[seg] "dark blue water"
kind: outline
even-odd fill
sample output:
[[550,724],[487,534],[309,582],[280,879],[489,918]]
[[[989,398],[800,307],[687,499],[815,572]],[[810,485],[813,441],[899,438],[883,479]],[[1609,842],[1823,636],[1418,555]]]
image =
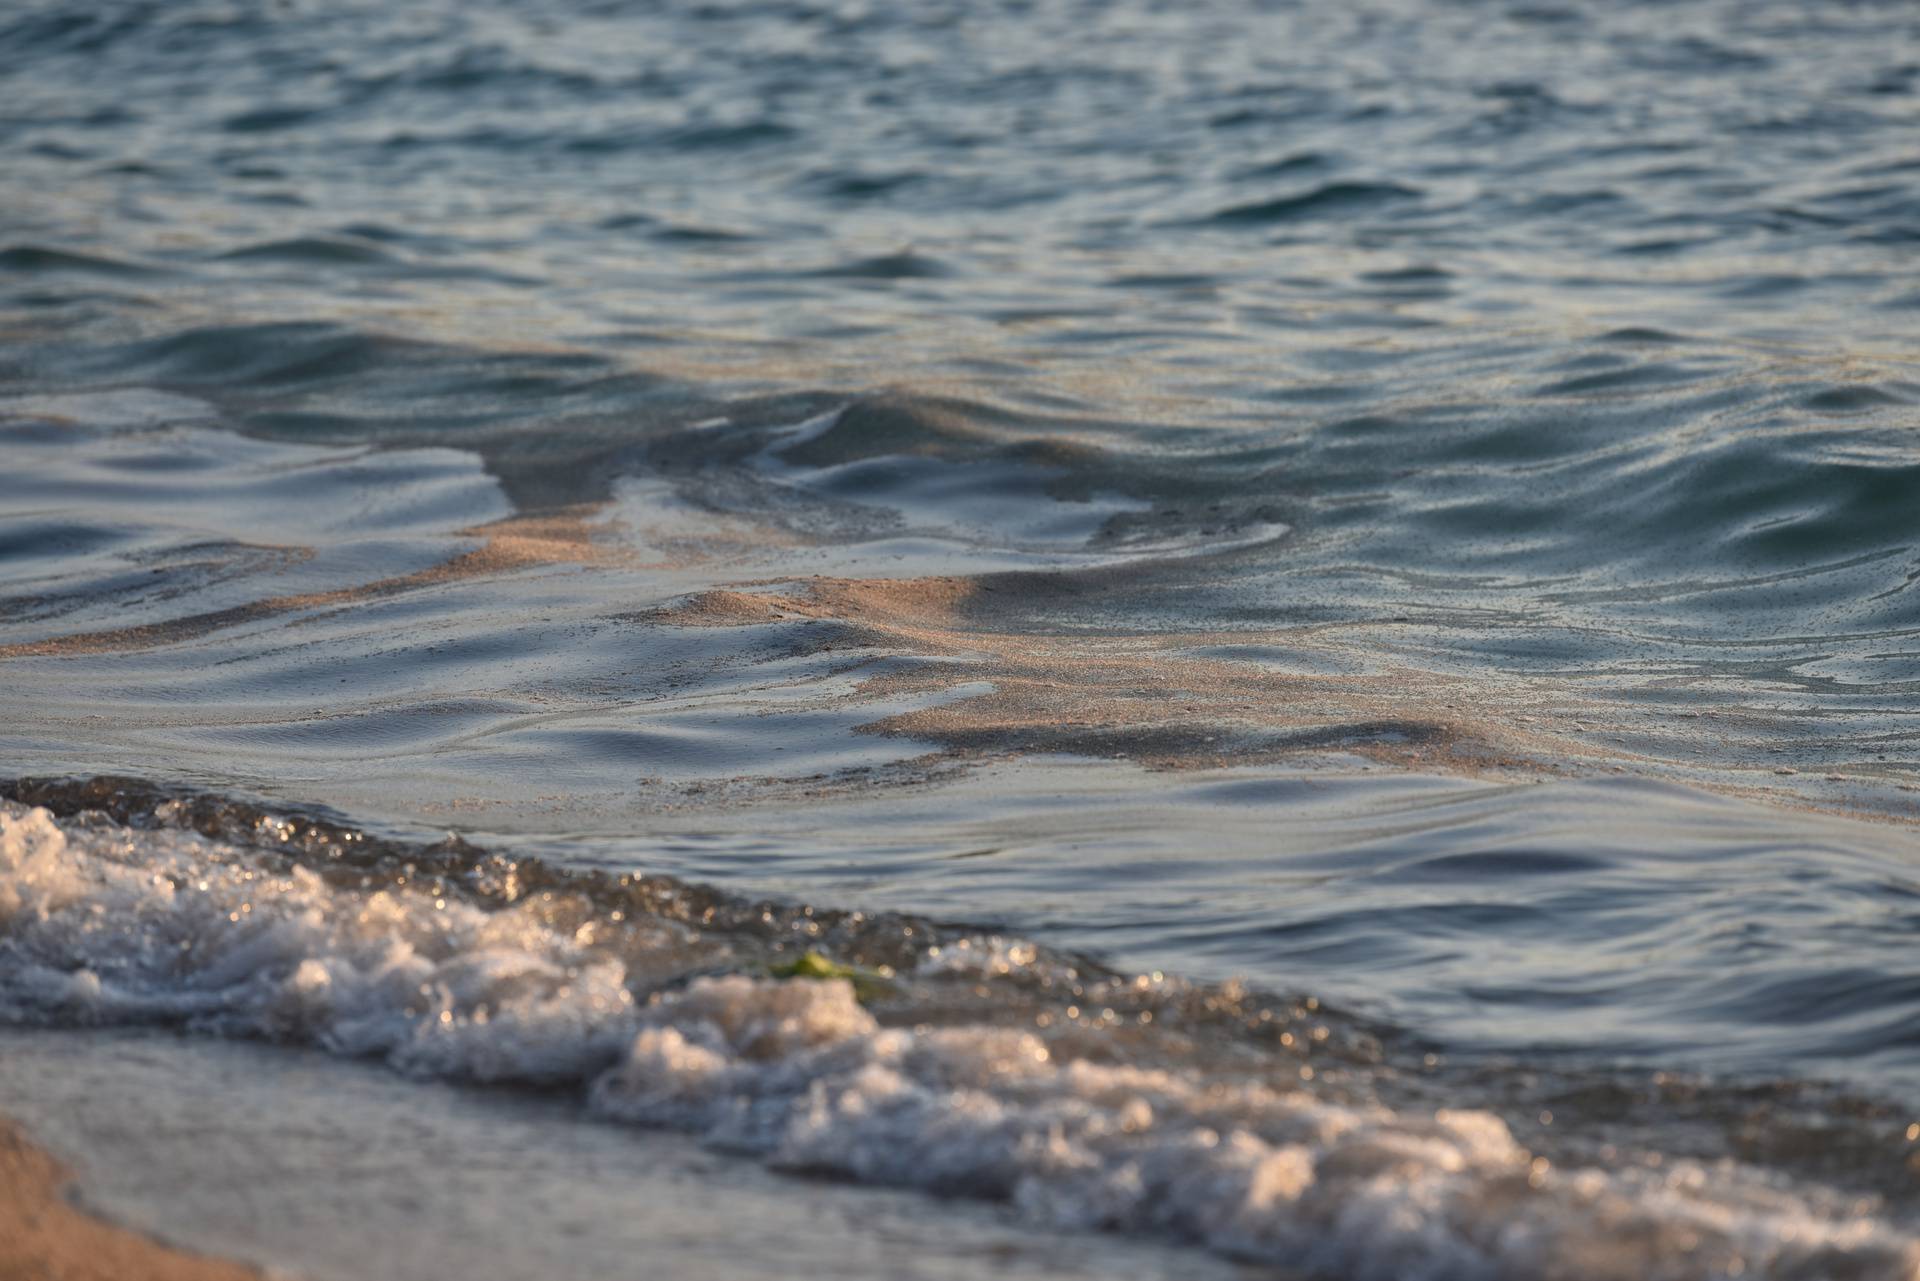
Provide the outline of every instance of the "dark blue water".
[[[213,794],[333,808],[364,829],[425,841],[446,830],[545,867],[660,872],[749,894],[971,921],[1141,970],[1313,993],[1413,1040],[1385,1062],[1460,1066],[1435,1093],[1534,1127],[1546,1091],[1639,1090],[1640,1073],[1696,1074],[1705,1102],[1659,1098],[1635,1129],[1596,1104],[1579,1157],[1611,1172],[1628,1145],[1850,1188],[1750,1100],[1809,1089],[1887,1225],[1914,1194],[1904,1116],[1920,1088],[1920,841],[1920,596],[1920,154],[1920,13],[1906,3],[1345,4],[568,4],[16,4],[0,29],[0,777],[129,774]],[[1732,1275],[1672,1249],[1605,1262],[1566,1245],[1586,1275]],[[1793,1259],[1756,1248],[1754,1267],[1781,1275],[1908,1275]],[[1157,1228],[1264,1260],[1271,1242],[1184,1222]],[[1430,1255],[1432,1275],[1509,1275],[1541,1264],[1494,1250],[1482,1272]],[[1374,1275],[1324,1223],[1328,1274]],[[1196,1073],[1234,1060],[1203,1037]]]

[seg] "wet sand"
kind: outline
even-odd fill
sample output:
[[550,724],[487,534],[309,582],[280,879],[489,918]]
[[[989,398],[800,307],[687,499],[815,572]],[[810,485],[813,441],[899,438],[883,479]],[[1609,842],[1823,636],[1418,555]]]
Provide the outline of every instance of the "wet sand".
[[[852,1281],[969,1281],[986,1273],[1016,1281],[1244,1281],[1270,1274],[1157,1241],[1047,1231],[995,1206],[778,1173],[672,1133],[601,1124],[550,1093],[428,1088],[373,1067],[287,1047],[187,1038],[148,1031],[8,1031],[0,1039],[0,1088],[14,1114],[80,1171],[86,1201],[125,1223],[154,1226],[207,1252],[263,1260],[268,1273],[313,1281],[634,1281],[755,1281],[774,1276]],[[35,1147],[22,1167],[10,1140],[0,1151],[0,1281],[235,1281],[262,1275],[234,1265],[176,1253],[84,1217],[59,1197],[65,1173]],[[14,1226],[37,1217],[43,1228],[25,1237]]]
[[240,1281],[262,1275],[253,1269],[232,1262],[185,1253],[92,1216],[70,1201],[71,1173],[33,1143],[9,1120],[0,1116],[0,1281],[125,1281],[133,1277],[151,1281]]

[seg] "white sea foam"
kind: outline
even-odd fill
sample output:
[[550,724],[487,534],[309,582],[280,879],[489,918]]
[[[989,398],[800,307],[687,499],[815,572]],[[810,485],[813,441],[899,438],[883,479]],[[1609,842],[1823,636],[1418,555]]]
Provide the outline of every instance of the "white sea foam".
[[832,1172],[865,1181],[1005,1198],[1050,1225],[1165,1230],[1227,1253],[1360,1281],[1456,1278],[1677,1278],[1738,1276],[1910,1278],[1920,1274],[1920,1251],[1868,1216],[1819,1213],[1802,1190],[1774,1186],[1729,1164],[1674,1163],[1658,1171],[1553,1170],[1520,1146],[1499,1117],[1473,1110],[1414,1113],[1325,1102],[1303,1091],[1057,1057],[1029,1031],[990,1027],[882,1028],[844,981],[800,985],[737,976],[704,980],[654,1005],[625,1062],[594,1085],[595,1105],[618,1117],[700,1131],[718,1145],[762,1154],[784,1167]]
[[1503,1120],[1485,1111],[1342,1102],[1244,1071],[1130,1066],[1124,1051],[1075,1053],[1090,1033],[1052,1041],[1020,1026],[967,1025],[884,1025],[845,981],[711,976],[636,1001],[638,957],[683,944],[670,923],[624,923],[621,931],[541,895],[495,912],[406,883],[377,888],[330,879],[186,833],[55,822],[46,811],[0,805],[0,1019],[78,1024],[151,1020],[319,1045],[425,1076],[581,1086],[604,1116],[696,1132],[713,1144],[791,1168],[1005,1200],[1046,1226],[1161,1232],[1308,1274],[1397,1281],[1485,1278],[1667,1279],[1745,1276],[1908,1281],[1920,1276],[1920,1246],[1869,1205],[1729,1162],[1664,1161],[1658,1168],[1552,1169],[1517,1142]]
[[336,889],[304,866],[271,871],[243,852],[181,832],[58,826],[43,809],[0,808],[0,1018],[85,1024],[177,1020],[212,1031],[314,1043],[343,1054],[381,1057],[408,1072],[479,1080],[532,1082],[582,1080],[611,1063],[634,1031],[635,1011],[624,965],[593,954],[544,915],[538,899],[498,912],[406,889]]

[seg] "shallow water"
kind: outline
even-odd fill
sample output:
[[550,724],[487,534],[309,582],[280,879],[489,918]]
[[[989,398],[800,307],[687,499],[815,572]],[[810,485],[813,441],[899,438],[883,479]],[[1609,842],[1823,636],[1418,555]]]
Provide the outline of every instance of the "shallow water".
[[[10,1021],[174,1023],[382,1056],[430,1075],[547,1079],[470,1020],[521,987],[490,971],[445,998],[467,1049],[438,1051],[403,1000],[375,1042],[283,1014],[313,970],[453,965],[405,921],[322,896],[278,934],[115,889],[106,862],[161,867],[186,898],[286,843],[250,802],[366,840],[295,839],[317,871],[362,847],[383,887],[448,830],[467,840],[433,865],[477,923],[519,901],[484,876],[496,859],[547,877],[635,875],[732,901],[898,913],[1019,960],[966,1001],[923,948],[843,931],[834,959],[909,975],[870,1029],[824,994],[711,998],[797,1002],[834,1023],[838,1060],[774,1055],[834,1107],[877,1107],[850,1054],[918,1099],[885,1143],[985,1163],[938,1189],[1011,1200],[1046,1231],[1110,1226],[1340,1275],[1539,1276],[1543,1249],[1580,1275],[1910,1275],[1920,1063],[1920,882],[1918,370],[1919,20],[1905,4],[1299,5],[721,3],[653,10],[570,4],[23,6],[1,19],[0,221],[0,778],[61,816],[64,845],[9,809],[0,1010]],[[813,933],[628,946],[559,1077],[605,1115],[671,1125],[775,1161],[879,1180],[874,1130],[813,1120],[811,1145],[734,1135],[717,1113],[799,1105],[737,1063],[662,1105],[668,1033],[722,1054],[730,1014],[636,1013],[728,973],[764,984]],[[1349,1056],[1328,1076],[1205,1020],[1183,1041],[1071,1017],[1020,976],[1051,965],[1171,978],[1193,1001],[1326,1002]],[[1076,1068],[987,1099],[1005,1125],[956,1137],[935,1124],[955,1055],[1011,1072],[1006,1028],[1071,1026],[1053,1062],[1155,1072],[1152,1136],[1109,1141],[1132,1105]],[[561,934],[515,937],[516,954],[587,948],[626,911],[593,882]],[[1320,1182],[1253,1160],[1200,1096],[1277,1086],[1241,1127]],[[1764,1185],[1841,1253],[1808,1260],[1765,1234]],[[1375,1175],[1397,1238],[1312,1208]],[[1648,1226],[1644,1254],[1588,1255],[1605,1203]],[[1380,1147],[1426,1153],[1392,1175],[1342,1144],[1357,1106]],[[1645,1160],[1687,1165],[1695,1214],[1654,1196]],[[1072,1161],[1035,1165],[1030,1143],[1070,1112]],[[985,1028],[961,1050],[910,1040],[926,1019]],[[146,966],[166,939],[215,958],[181,976]],[[1593,1174],[1521,1194],[1534,1155]],[[1205,1130],[1241,1162],[1173,1168]],[[43,785],[107,774],[159,787]],[[89,805],[135,826],[99,836]]]
[[[300,1260],[299,1275],[312,1281],[360,1281],[373,1269],[389,1281],[515,1281],[540,1274],[613,1281],[671,1263],[672,1275],[748,1279],[770,1275],[835,1275],[875,1281],[969,1278],[987,1261],[996,1275],[1035,1279],[1185,1276],[1226,1281],[1258,1274],[1175,1247],[1036,1231],[975,1204],[954,1204],[931,1216],[920,1196],[821,1180],[795,1180],[717,1154],[677,1135],[612,1129],[556,1099],[420,1089],[401,1078],[315,1053],[145,1032],[82,1033],[10,1029],[0,1035],[0,1079],[11,1107],[35,1111],[35,1140],[56,1146],[81,1173],[83,1205],[121,1221],[152,1226],[231,1258]],[[166,1123],[155,1124],[150,1099],[168,1100]]]

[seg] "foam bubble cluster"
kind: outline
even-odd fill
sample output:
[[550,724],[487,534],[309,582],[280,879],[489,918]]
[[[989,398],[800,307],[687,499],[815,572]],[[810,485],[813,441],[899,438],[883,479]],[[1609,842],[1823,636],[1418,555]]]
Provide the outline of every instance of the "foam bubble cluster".
[[57,825],[46,811],[0,806],[0,1018],[83,1025],[137,1022],[182,1023],[200,1030],[312,1044],[353,1057],[378,1057],[412,1073],[487,1081],[541,1082],[581,1080],[612,1063],[633,1033],[637,1014],[624,967],[556,928],[537,900],[497,911],[407,888],[343,889],[298,863],[275,868],[241,850],[179,832]]
[[1737,1276],[1913,1278],[1920,1252],[1868,1216],[1822,1217],[1798,1191],[1772,1186],[1731,1166],[1682,1162],[1659,1172],[1558,1171],[1517,1143],[1504,1122],[1486,1111],[1441,1109],[1421,1114],[1323,1101],[1299,1089],[1057,1056],[1043,1039],[1025,1030],[983,1027],[882,1027],[844,980],[804,985],[733,976],[703,980],[654,1004],[623,1063],[594,1084],[595,1106],[612,1116],[700,1131],[717,1145],[761,1154],[783,1167],[1011,1201],[1036,1220],[1066,1228],[1149,1229],[1201,1242],[1227,1254],[1360,1281],[1424,1278],[1678,1278]]
[[604,1117],[684,1130],[782,1167],[1005,1201],[1042,1225],[1157,1233],[1308,1274],[1377,1281],[1682,1279],[1743,1276],[1910,1281],[1920,1276],[1920,1246],[1873,1205],[1727,1161],[1563,1170],[1527,1149],[1498,1115],[1475,1108],[1393,1106],[1317,1095],[1294,1074],[1135,1054],[1114,1034],[985,1016],[936,1023],[938,984],[962,981],[935,973],[905,981],[877,1014],[850,981],[720,973],[659,985],[645,957],[690,946],[673,922],[604,921],[544,895],[493,909],[397,878],[376,887],[189,834],[55,820],[44,810],[0,804],[0,1020],[82,1024],[154,1021],[323,1047],[429,1077],[580,1087]]

